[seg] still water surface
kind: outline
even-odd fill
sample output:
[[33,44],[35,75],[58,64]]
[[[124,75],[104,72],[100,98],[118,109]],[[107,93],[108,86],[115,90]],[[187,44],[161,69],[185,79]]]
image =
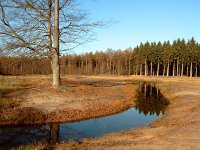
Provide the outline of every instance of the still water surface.
[[101,136],[107,133],[115,132],[132,129],[133,128],[146,126],[148,125],[163,114],[165,109],[169,103],[169,101],[163,97],[158,89],[154,85],[148,84],[140,84],[137,92],[136,99],[136,106],[118,114],[113,115],[100,118],[92,119],[84,121],[72,123],[68,123],[52,124],[36,126],[30,126],[0,127],[0,148],[4,148],[8,149],[11,147],[15,147],[24,144],[36,143],[37,142],[42,141],[46,142],[50,144],[54,144],[63,141],[75,140],[80,142],[84,138],[91,138]]

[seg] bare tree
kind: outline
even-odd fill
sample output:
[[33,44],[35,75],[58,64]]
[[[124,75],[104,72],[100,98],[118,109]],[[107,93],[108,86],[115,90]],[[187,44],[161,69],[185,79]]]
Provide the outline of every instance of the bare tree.
[[[71,0],[0,0],[0,5],[1,9],[0,14],[1,19],[0,26],[0,38],[2,42],[0,43],[1,49],[4,54],[18,55],[23,54],[28,55],[32,55],[46,57],[50,58],[51,62],[51,66],[53,75],[53,87],[60,87],[60,70],[59,57],[62,52],[71,49],[80,45],[86,42],[91,39],[93,26],[94,27],[100,26],[104,24],[101,22],[88,23],[88,15],[86,12],[76,8],[75,1]],[[59,47],[59,43],[61,44]]]

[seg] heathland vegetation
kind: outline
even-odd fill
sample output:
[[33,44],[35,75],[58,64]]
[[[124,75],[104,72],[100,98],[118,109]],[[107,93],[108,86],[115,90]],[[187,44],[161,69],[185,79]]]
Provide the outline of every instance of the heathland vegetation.
[[[105,51],[99,51],[87,53],[79,54],[68,54],[60,56],[60,65],[62,74],[74,74],[97,75],[101,74],[110,75],[134,75],[157,76],[161,75],[166,76],[187,76],[194,77],[200,76],[200,46],[193,37],[187,41],[184,39],[180,39],[174,40],[171,44],[169,41],[161,42],[151,42],[142,43],[134,48],[129,48],[125,50],[118,50],[108,49]],[[15,75],[38,74],[52,74],[51,66],[50,63],[51,63],[49,59],[45,57],[41,57],[21,55],[20,56],[0,57],[0,74],[5,75]]]

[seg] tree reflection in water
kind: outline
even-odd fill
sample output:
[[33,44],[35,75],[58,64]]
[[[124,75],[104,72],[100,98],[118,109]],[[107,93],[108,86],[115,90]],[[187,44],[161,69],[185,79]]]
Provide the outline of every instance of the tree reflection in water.
[[51,124],[53,125],[31,126],[19,126],[5,127],[1,127],[0,130],[0,149],[9,149],[12,147],[16,147],[23,144],[23,145],[30,144],[34,143],[41,142],[41,141],[49,144],[50,145],[55,145],[59,140],[59,124]]
[[144,113],[145,115],[149,114],[151,115],[158,114],[156,115],[164,114],[164,111],[169,104],[170,103],[160,92],[158,88],[156,88],[154,84],[140,83],[139,86],[136,96],[136,98],[135,103],[136,103],[135,107],[139,112],[140,113]]

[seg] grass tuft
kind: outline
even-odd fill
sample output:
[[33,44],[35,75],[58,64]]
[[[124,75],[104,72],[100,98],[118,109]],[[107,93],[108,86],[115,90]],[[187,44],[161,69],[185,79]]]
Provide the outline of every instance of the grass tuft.
[[10,100],[5,98],[1,98],[0,101],[0,106],[4,108],[9,108],[11,105],[11,101]]
[[15,89],[19,88],[26,83],[26,80],[25,79],[6,77],[0,77],[0,90],[6,90]]
[[40,142],[36,144],[24,145],[20,146],[16,148],[12,148],[11,150],[43,150],[48,148],[46,147],[48,147],[46,143],[42,142]]

